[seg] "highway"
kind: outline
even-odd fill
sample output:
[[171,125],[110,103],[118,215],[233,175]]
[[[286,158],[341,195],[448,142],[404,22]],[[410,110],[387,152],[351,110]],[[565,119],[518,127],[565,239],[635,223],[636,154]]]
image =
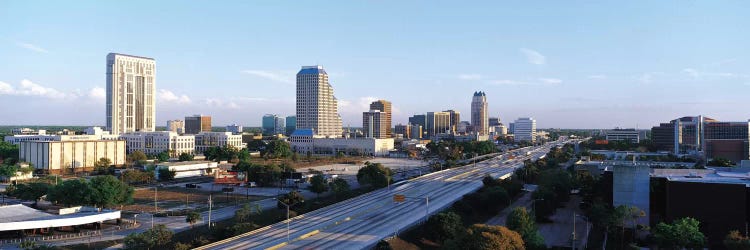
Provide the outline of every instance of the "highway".
[[[523,161],[527,159],[535,160],[546,154],[550,148],[564,144],[566,142],[555,141],[539,147],[519,149],[478,163],[432,173],[410,180],[397,183],[388,188],[378,190],[314,211],[292,218],[287,231],[287,220],[237,236],[197,248],[195,249],[365,249],[373,246],[380,240],[395,234],[425,220],[427,214],[432,214],[443,209],[467,194],[479,189],[482,185],[481,179],[488,174],[498,178],[504,178],[523,165]],[[395,194],[405,195],[408,199],[401,203],[394,203],[393,198]],[[517,155],[515,159],[510,160],[506,158],[511,154]]]

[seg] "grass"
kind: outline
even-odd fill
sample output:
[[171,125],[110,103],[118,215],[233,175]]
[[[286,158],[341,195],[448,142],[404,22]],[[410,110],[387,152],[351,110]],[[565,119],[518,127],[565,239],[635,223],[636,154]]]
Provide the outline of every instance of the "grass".
[[[178,187],[168,187],[164,188],[160,188],[156,191],[157,205],[160,211],[166,209],[168,210],[188,207],[188,208],[200,211],[204,210],[208,208],[208,203],[209,195],[213,194],[212,200],[215,207],[221,207],[238,204],[244,202],[256,201],[265,198],[260,196],[248,196],[241,194],[228,194],[223,193],[219,190],[212,192],[204,190],[194,190]],[[135,211],[154,212],[154,189],[137,189],[134,194],[134,203],[130,205],[125,205],[122,210],[129,211]]]

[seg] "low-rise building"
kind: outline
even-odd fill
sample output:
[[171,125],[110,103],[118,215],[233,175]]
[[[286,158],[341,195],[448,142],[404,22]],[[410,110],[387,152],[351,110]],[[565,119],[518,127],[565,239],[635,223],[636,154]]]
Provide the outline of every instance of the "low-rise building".
[[[187,161],[185,162],[172,162],[160,163],[156,165],[157,170],[163,169],[167,169],[175,172],[175,179],[191,177],[206,176],[213,176],[218,168],[218,163],[211,161]],[[160,171],[155,171],[155,177],[160,180],[159,172]]]
[[146,154],[154,155],[164,152],[168,152],[171,157],[177,157],[183,153],[193,154],[196,146],[195,140],[195,136],[191,135],[180,135],[174,132],[168,131],[159,131],[155,132],[134,132],[122,134],[120,135],[120,139],[125,140],[126,144],[127,153],[131,153],[135,151],[140,151]]
[[233,125],[227,125],[226,127],[226,131],[235,134],[241,134],[243,131],[243,126],[235,124],[231,124]]
[[632,128],[628,129],[616,128],[612,130],[608,130],[605,132],[607,141],[627,141],[633,143],[639,143],[641,139],[641,133],[637,130]]
[[213,147],[220,147],[229,146],[233,147],[237,149],[242,149],[246,147],[246,145],[242,139],[242,135],[236,135],[229,132],[201,132],[195,136],[195,153],[202,154],[207,149]]
[[64,170],[71,170],[75,172],[81,171],[90,170],[94,167],[94,163],[101,158],[106,158],[110,160],[113,165],[121,165],[125,164],[126,157],[125,146],[126,142],[123,140],[86,140],[66,139],[57,141],[24,141],[19,144],[19,160],[31,163],[35,168],[47,171],[53,173],[58,173]]
[[301,154],[305,154],[309,152],[314,155],[322,155],[335,156],[340,152],[349,155],[387,156],[390,151],[394,149],[394,140],[391,138],[377,139],[379,138],[326,138],[315,135],[311,129],[298,129],[290,136],[290,140],[292,150]]

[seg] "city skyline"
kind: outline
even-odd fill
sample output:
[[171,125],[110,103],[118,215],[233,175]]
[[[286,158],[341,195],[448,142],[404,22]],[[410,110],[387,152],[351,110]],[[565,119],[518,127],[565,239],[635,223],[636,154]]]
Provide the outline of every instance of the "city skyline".
[[[301,65],[321,64],[327,69],[338,100],[344,127],[357,127],[371,102],[382,98],[393,102],[393,125],[406,122],[410,115],[452,109],[470,115],[467,95],[478,89],[489,94],[489,115],[507,123],[520,117],[535,117],[539,128],[576,128],[651,127],[674,117],[704,115],[727,121],[747,121],[749,112],[737,110],[750,87],[749,52],[742,47],[750,40],[743,28],[749,24],[742,11],[749,3],[717,4],[679,1],[573,5],[564,3],[509,4],[489,2],[473,5],[399,3],[399,10],[386,4],[334,3],[237,3],[182,6],[168,2],[148,3],[153,7],[128,12],[139,4],[98,3],[90,5],[75,3],[47,3],[43,5],[18,1],[0,2],[0,22],[7,24],[0,32],[0,53],[8,60],[0,70],[0,105],[17,107],[4,109],[7,118],[0,125],[105,125],[106,79],[102,62],[109,52],[147,56],[160,62],[156,88],[156,126],[199,112],[213,117],[215,126],[237,124],[258,127],[264,113],[295,115],[294,75]],[[133,14],[132,26],[111,31],[106,28]],[[124,38],[118,34],[137,31],[152,39]],[[200,9],[223,14],[203,14],[191,19]],[[122,8],[126,15],[110,12],[111,8]],[[304,30],[304,26],[319,26],[325,28]],[[297,40],[296,36],[309,36],[313,39]],[[320,8],[320,12],[307,12],[311,8]],[[373,74],[374,69],[388,74]]]

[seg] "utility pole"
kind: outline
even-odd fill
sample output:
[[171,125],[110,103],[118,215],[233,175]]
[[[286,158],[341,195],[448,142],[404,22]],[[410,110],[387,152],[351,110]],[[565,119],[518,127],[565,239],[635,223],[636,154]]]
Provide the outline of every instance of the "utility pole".
[[576,232],[576,216],[574,211],[573,213],[573,227],[571,243],[572,250],[575,250]]
[[208,223],[209,230],[211,227],[211,223],[212,207],[212,194],[209,194],[209,201],[208,199],[209,206]]

